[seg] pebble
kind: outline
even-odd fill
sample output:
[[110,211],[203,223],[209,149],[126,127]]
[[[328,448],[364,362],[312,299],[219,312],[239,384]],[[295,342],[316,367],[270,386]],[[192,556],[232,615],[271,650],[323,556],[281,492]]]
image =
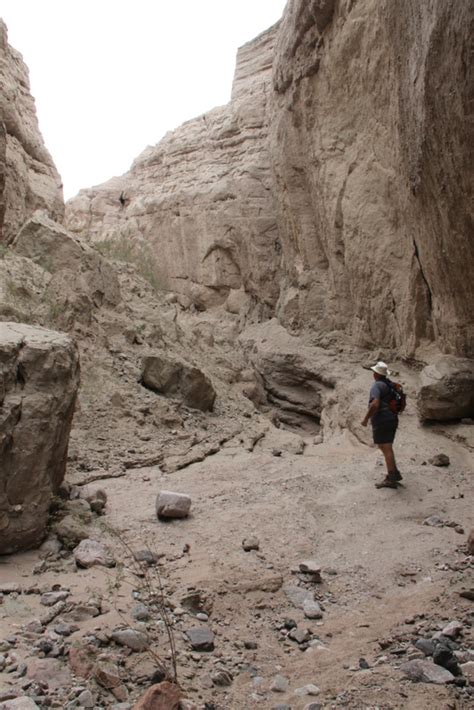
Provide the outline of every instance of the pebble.
[[434,652],[435,648],[435,642],[430,639],[418,639],[415,644],[415,647],[419,650],[426,656],[432,656]]
[[289,686],[289,682],[288,679],[280,675],[276,675],[273,679],[270,686],[270,690],[274,692],[281,692],[283,693],[287,691]]
[[256,641],[252,640],[244,640],[243,642],[245,649],[250,650],[254,650],[258,648],[258,644]]
[[320,692],[320,688],[313,684],[308,684],[304,686],[296,689],[294,692],[295,695],[300,696],[310,695],[313,696],[318,695]]
[[129,648],[134,651],[139,652],[144,651],[149,645],[149,641],[148,636],[144,633],[130,628],[125,629],[114,630],[110,638],[118,644]]
[[449,457],[445,454],[441,453],[436,455],[429,459],[429,463],[437,467],[445,467],[450,465],[450,461]]
[[309,619],[317,619],[322,618],[323,614],[320,606],[318,602],[310,599],[306,599],[303,604],[303,608],[304,616]]
[[246,538],[242,541],[242,547],[244,551],[259,550],[259,541],[257,537],[253,536]]
[[207,620],[209,619],[208,615],[202,612],[200,612],[196,614],[196,619],[203,622],[209,621]]
[[94,708],[95,704],[94,698],[92,694],[89,690],[85,690],[77,697],[77,701],[81,707],[88,708]]
[[302,644],[309,640],[310,636],[309,631],[305,628],[298,627],[291,630],[288,635],[291,639],[295,640],[298,644]]
[[133,618],[139,621],[147,621],[150,617],[149,611],[145,604],[139,603],[133,608],[132,613]]
[[289,600],[296,608],[303,609],[304,604],[305,600],[314,600],[314,592],[294,585],[288,585],[284,587],[284,592]]
[[447,625],[442,629],[442,635],[449,638],[454,639],[463,631],[463,625],[459,621],[453,620]]
[[233,680],[232,674],[228,671],[222,669],[211,673],[211,679],[213,684],[220,687],[226,687],[231,685]]
[[190,642],[193,650],[204,651],[214,651],[214,635],[209,627],[205,626],[200,626],[198,627],[193,627],[185,631],[185,634]]

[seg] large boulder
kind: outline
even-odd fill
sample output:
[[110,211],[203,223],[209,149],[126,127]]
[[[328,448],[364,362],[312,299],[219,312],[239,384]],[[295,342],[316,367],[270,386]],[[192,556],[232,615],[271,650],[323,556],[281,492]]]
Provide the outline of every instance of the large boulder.
[[94,306],[100,307],[103,303],[116,306],[120,299],[120,290],[118,281],[112,268],[99,252],[52,220],[43,211],[37,211],[23,226],[17,235],[12,245],[13,249],[16,254],[30,259],[54,276],[61,273],[65,275],[58,285],[64,292],[69,282],[69,290],[89,298]]
[[5,322],[0,325],[0,554],[9,553],[39,545],[45,533],[51,496],[57,491],[64,477],[69,436],[79,382],[79,356],[74,342],[64,334],[22,324]]
[[419,415],[422,420],[435,420],[442,421],[474,416],[474,360],[458,358],[451,356],[439,356],[433,363],[424,368],[421,374],[420,385],[417,395],[417,404]]
[[181,398],[186,406],[204,411],[212,410],[216,395],[213,385],[207,376],[198,368],[190,365],[175,357],[158,353],[143,357],[141,383],[149,389],[168,396],[177,396]]

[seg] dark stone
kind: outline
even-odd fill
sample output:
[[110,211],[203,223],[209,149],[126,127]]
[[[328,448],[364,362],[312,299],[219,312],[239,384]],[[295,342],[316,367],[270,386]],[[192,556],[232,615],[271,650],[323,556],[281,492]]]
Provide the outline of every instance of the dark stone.
[[450,671],[454,675],[461,675],[461,671],[456,658],[453,654],[452,650],[446,646],[442,644],[438,644],[435,649],[433,655],[433,659],[434,663],[445,668]]
[[288,630],[290,630],[297,627],[297,625],[296,621],[290,618],[285,618],[283,621],[283,627]]
[[368,663],[365,658],[363,658],[363,657],[359,659],[359,668],[362,669],[369,669],[370,667]]

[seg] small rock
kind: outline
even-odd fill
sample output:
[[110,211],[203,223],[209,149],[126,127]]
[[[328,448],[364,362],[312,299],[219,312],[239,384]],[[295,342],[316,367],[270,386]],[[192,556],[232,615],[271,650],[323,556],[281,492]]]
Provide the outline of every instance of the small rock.
[[158,495],[156,501],[156,513],[159,518],[173,519],[180,518],[184,518],[188,516],[190,511],[192,501],[188,495],[170,491],[162,490]]
[[248,650],[254,650],[258,648],[258,644],[256,641],[252,640],[245,640],[243,641],[244,647]]
[[433,515],[423,520],[423,525],[434,527],[444,527],[445,525],[445,521],[438,516],[437,515]]
[[303,611],[306,618],[311,619],[317,619],[322,618],[323,614],[320,606],[318,602],[314,600],[306,599],[303,604]]
[[71,677],[69,669],[59,660],[50,658],[42,658],[29,661],[27,671],[27,678],[40,683],[46,683],[48,688],[56,689],[62,687],[67,687],[71,681]]
[[220,687],[227,687],[231,685],[233,680],[233,677],[231,673],[225,670],[218,670],[211,674],[211,679],[213,684]]
[[80,488],[80,497],[86,500],[90,506],[91,510],[98,514],[102,514],[107,502],[107,495],[105,491],[101,488],[97,488],[92,486],[85,486]]
[[165,555],[158,555],[147,549],[143,550],[140,550],[134,553],[134,559],[138,562],[142,562],[150,566],[154,566],[159,562],[160,558]]
[[270,686],[270,690],[274,692],[279,692],[283,693],[287,691],[289,686],[289,681],[285,677],[280,675],[276,675],[273,679]]
[[463,663],[460,667],[461,670],[463,675],[469,680],[471,684],[474,684],[474,661],[470,661],[466,663]]
[[314,592],[309,590],[292,585],[288,585],[284,587],[284,592],[290,602],[292,602],[294,606],[302,610],[304,605],[305,600],[314,600]]
[[107,690],[109,690],[119,702],[125,702],[128,697],[128,691],[121,678],[118,666],[111,663],[101,662],[94,667],[94,677],[98,684]]
[[181,692],[177,686],[166,681],[161,683],[151,686],[133,707],[133,710],[179,710],[181,699]]
[[304,706],[303,710],[322,710],[323,706],[319,703],[309,703]]
[[468,554],[474,556],[474,529],[473,527],[470,531],[467,542],[467,548]]
[[208,626],[200,626],[198,627],[193,627],[185,631],[185,634],[189,640],[193,649],[199,651],[214,651],[214,635]]
[[313,696],[318,695],[320,692],[320,688],[313,684],[308,684],[304,686],[296,689],[294,692],[295,695],[300,696],[310,695]]
[[13,698],[0,703],[1,710],[39,710],[39,707],[32,699],[25,696],[20,697]]
[[404,663],[400,668],[401,672],[410,679],[416,682],[422,682],[438,684],[443,684],[451,682],[454,680],[454,675],[445,669],[431,662],[431,661],[417,659]]
[[449,457],[445,454],[441,453],[436,455],[429,459],[429,463],[434,466],[439,467],[445,467],[450,465],[450,461]]
[[150,614],[148,609],[145,604],[139,603],[133,608],[132,613],[133,618],[139,621],[146,621],[150,619]]
[[55,526],[55,531],[57,536],[63,545],[69,549],[73,549],[75,547],[83,540],[89,538],[89,533],[87,527],[78,519],[69,513]]
[[299,627],[291,630],[288,635],[291,639],[295,640],[298,644],[302,644],[306,642],[311,637],[307,629]]
[[370,666],[366,659],[362,657],[362,658],[359,659],[359,668],[363,670],[369,669],[370,667]]
[[208,617],[209,618],[207,614],[202,612],[200,612],[196,614],[196,619],[200,621],[204,622],[208,621]]
[[447,625],[442,629],[442,635],[449,638],[454,639],[462,633],[463,629],[463,625],[459,621],[453,620]]
[[78,695],[77,700],[79,706],[85,708],[89,709],[90,708],[94,708],[95,702],[94,698],[92,694],[89,690],[84,690]]
[[59,601],[64,601],[70,595],[69,591],[64,590],[62,591],[54,591],[48,592],[42,595],[40,599],[40,603],[45,606],[52,606]]
[[433,662],[438,665],[443,667],[454,675],[460,675],[460,669],[456,658],[452,650],[447,646],[441,643],[437,645],[433,654]]
[[312,575],[314,579],[312,581],[321,581],[321,567],[316,561],[312,560],[306,560],[298,564],[299,568],[302,573]]
[[85,539],[80,542],[78,546],[74,550],[74,556],[77,566],[84,568],[89,568],[97,565],[109,567],[113,567],[115,563],[106,546],[101,543],[91,539]]
[[244,551],[259,550],[259,541],[257,537],[253,536],[246,538],[242,541],[242,547]]
[[140,652],[145,650],[149,645],[149,641],[147,636],[145,633],[129,628],[125,629],[114,630],[110,638],[118,644],[129,648],[133,651]]
[[419,650],[426,656],[432,656],[434,652],[435,648],[435,642],[429,639],[418,639],[415,644],[415,647]]

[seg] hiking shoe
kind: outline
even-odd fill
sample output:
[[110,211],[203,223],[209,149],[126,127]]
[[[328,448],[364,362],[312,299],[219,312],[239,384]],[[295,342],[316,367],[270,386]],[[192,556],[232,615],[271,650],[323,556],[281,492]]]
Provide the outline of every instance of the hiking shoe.
[[377,488],[382,488],[386,487],[388,488],[397,489],[397,483],[395,480],[391,480],[387,477],[376,483],[375,486]]
[[402,475],[398,469],[394,470],[396,471],[390,473],[389,476],[390,480],[395,481],[400,481],[403,479]]

